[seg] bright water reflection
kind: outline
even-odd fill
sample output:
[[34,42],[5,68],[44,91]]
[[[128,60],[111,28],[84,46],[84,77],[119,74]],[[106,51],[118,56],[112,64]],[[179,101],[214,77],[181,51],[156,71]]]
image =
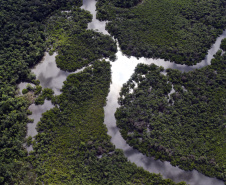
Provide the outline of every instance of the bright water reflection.
[[[52,88],[57,96],[58,94],[59,96],[63,83],[63,81],[65,81],[67,77],[70,73],[66,72],[63,71],[58,68],[57,68],[55,60],[56,53],[55,53],[51,56],[47,53],[45,53],[45,55],[42,60],[32,71],[36,76],[37,79],[40,80],[40,85],[44,88]],[[54,107],[51,102],[46,100],[43,105],[37,105],[33,104],[29,106],[29,110],[31,110],[33,115],[29,115],[29,118],[34,119],[34,123],[28,123],[27,126],[27,136],[31,136],[34,137],[37,133],[36,127],[38,122],[39,122],[42,115],[42,113],[47,112],[45,111],[49,110]],[[20,83],[18,86],[21,94],[22,89],[26,88],[27,83]],[[28,147],[27,148],[28,152],[32,150],[32,146]]]
[[[36,127],[38,122],[39,122],[42,115],[42,114],[48,110],[49,110],[55,106],[50,102],[52,101],[45,100],[44,104],[42,105],[37,105],[33,104],[29,106],[29,110],[32,111],[32,115],[29,116],[30,119],[34,119],[34,122],[32,123],[28,123],[27,126],[27,136],[31,136],[33,137],[38,134],[37,133]],[[33,150],[32,144],[31,146],[27,147],[27,151],[29,152]]]
[[122,149],[125,155],[129,161],[134,162],[137,166],[141,166],[146,170],[150,172],[156,173],[160,173],[165,178],[170,178],[176,182],[185,181],[192,185],[223,185],[223,182],[215,178],[211,178],[207,177],[200,173],[195,170],[188,172],[185,171],[173,166],[168,162],[162,162],[159,160],[155,160],[151,157],[147,157],[138,151],[130,147],[122,137],[116,125],[116,121],[114,115],[115,111],[119,106],[117,100],[119,96],[119,92],[121,88],[123,83],[127,82],[133,73],[135,68],[138,63],[142,63],[149,64],[154,63],[157,65],[167,67],[169,66],[172,67],[172,65],[177,66],[177,65],[169,63],[162,63],[161,60],[141,60],[143,59],[138,60],[132,56],[130,59],[125,56],[124,57],[120,51],[117,54],[118,60],[112,63],[112,82],[109,94],[107,98],[107,104],[105,108],[104,107],[105,113],[105,119],[104,121],[108,129],[108,134],[112,137],[111,142],[118,148]]
[[[40,80],[40,85],[44,88],[50,88],[54,91],[55,95],[57,95],[61,94],[60,88],[61,89],[62,87],[64,82],[69,74],[73,74],[72,73],[66,72],[59,69],[56,64],[55,58],[57,54],[55,53],[52,55],[50,55],[46,52],[44,57],[42,61],[37,65],[35,67],[32,71],[36,76],[37,79]],[[27,126],[27,136],[31,136],[33,137],[37,134],[36,127],[36,126],[42,115],[42,113],[47,112],[45,111],[49,110],[54,107],[51,102],[46,100],[43,105],[37,105],[33,104],[29,106],[29,110],[31,110],[33,114],[28,117],[35,120],[34,121],[33,123],[28,123]],[[18,85],[21,95],[22,89],[26,88],[27,83],[21,83]],[[27,148],[28,151],[32,150],[32,146]],[[76,71],[75,73],[82,71],[84,68],[81,69]]]
[[[123,150],[125,155],[129,161],[134,162],[138,166],[142,167],[150,172],[159,173],[165,178],[170,178],[176,182],[185,181],[192,185],[224,185],[223,182],[215,178],[211,178],[207,177],[200,173],[195,170],[188,172],[185,171],[173,166],[168,162],[162,162],[159,160],[153,160],[155,158],[147,157],[138,151],[130,147],[122,137],[116,125],[116,121],[114,115],[115,111],[119,106],[117,102],[119,95],[120,90],[123,84],[126,83],[133,73],[135,68],[138,63],[150,64],[153,63],[159,66],[163,66],[166,70],[168,68],[177,69],[181,71],[186,72],[203,67],[209,65],[212,58],[214,54],[218,51],[220,44],[221,40],[226,37],[226,30],[222,35],[218,37],[215,43],[209,51],[205,59],[201,62],[194,66],[181,65],[162,60],[163,59],[150,59],[142,58],[138,59],[134,57],[129,58],[122,54],[120,50],[117,53],[117,60],[111,63],[112,67],[112,82],[109,93],[107,99],[107,104],[105,108],[105,119],[104,121],[108,129],[108,134],[112,137],[111,142],[118,148]],[[95,4],[96,4],[95,0],[83,0],[83,4],[82,8],[89,10],[93,14],[93,18],[92,23],[88,24],[88,29],[95,29],[102,33],[106,33],[106,29],[103,29],[106,22],[101,22],[96,19]]]
[[[185,72],[209,65],[213,56],[219,48],[220,43],[223,38],[226,38],[226,30],[216,41],[216,42],[209,51],[205,60],[194,66],[179,65],[177,64],[168,62],[161,59],[147,59],[143,58],[139,59],[132,57],[129,58],[122,54],[120,50],[117,53],[117,59],[115,62],[111,62],[112,68],[112,83],[110,88],[110,92],[107,99],[108,99],[106,107],[104,108],[105,112],[105,123],[108,129],[108,134],[112,137],[111,142],[118,148],[122,149],[126,157],[132,162],[150,172],[161,173],[164,178],[169,178],[175,181],[175,182],[184,181],[192,185],[224,185],[224,183],[214,178],[210,178],[203,175],[195,170],[188,172],[182,170],[177,167],[173,167],[169,162],[162,162],[151,157],[147,157],[129,146],[122,137],[116,125],[116,121],[114,115],[117,107],[119,107],[117,100],[119,96],[119,92],[123,83],[126,83],[133,73],[138,63],[142,63],[149,64],[153,63],[159,66],[166,68],[178,69],[179,70]],[[57,96],[59,95],[64,81],[70,73],[60,70],[56,65],[55,58],[56,54],[50,56],[47,52],[42,61],[32,70],[40,81],[41,86],[44,88],[52,88]],[[50,101],[45,101],[44,105],[35,106],[33,103],[29,108],[33,113],[30,117],[35,120],[33,124],[28,123],[28,128],[27,135],[35,136],[37,134],[36,127],[38,121],[40,120],[42,113],[52,108],[53,106]],[[93,0],[83,0],[83,4],[82,8],[88,10],[93,14],[93,21],[88,25],[88,29],[94,29],[105,34],[109,34],[105,29],[106,22],[101,22],[96,19],[95,5],[97,1]],[[21,90],[26,87],[26,83],[22,83],[18,85]],[[32,150],[31,146],[28,150]],[[81,70],[75,71],[77,72],[82,71]]]
[[83,0],[83,6],[80,8],[87,10],[93,15],[93,19],[91,23],[88,24],[88,29],[92,29],[105,34],[109,35],[109,34],[105,29],[106,21],[104,21],[100,22],[100,21],[96,19],[96,1],[94,0]]

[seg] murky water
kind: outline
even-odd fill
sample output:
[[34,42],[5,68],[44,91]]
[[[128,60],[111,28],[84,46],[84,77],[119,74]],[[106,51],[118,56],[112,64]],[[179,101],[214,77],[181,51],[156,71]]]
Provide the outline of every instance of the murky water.
[[[138,63],[142,63],[149,64],[153,63],[159,66],[163,66],[165,69],[170,68],[179,70],[185,72],[189,71],[209,65],[214,54],[218,51],[221,40],[226,37],[226,30],[222,35],[218,37],[215,43],[209,51],[205,59],[197,65],[193,66],[180,65],[159,59],[148,59],[142,58],[138,59],[134,57],[127,58],[120,50],[117,53],[117,59],[115,62],[111,62],[112,68],[112,82],[107,100],[107,104],[104,108],[105,112],[105,119],[104,121],[108,129],[108,134],[112,137],[111,142],[118,148],[123,150],[125,155],[128,159],[130,161],[150,172],[159,173],[165,178],[170,178],[176,182],[185,181],[192,185],[224,185],[223,182],[215,178],[210,178],[194,170],[190,172],[185,171],[173,166],[168,162],[162,162],[151,157],[147,157],[129,146],[122,137],[116,125],[114,114],[116,110],[119,106],[117,102],[122,84],[127,82],[133,73]],[[64,81],[70,73],[63,71],[56,67],[55,58],[56,54],[51,56],[46,53],[42,61],[32,70],[40,81],[41,86],[44,88],[52,88],[57,96],[59,95]],[[40,119],[42,113],[52,108],[53,106],[50,101],[45,101],[44,105],[35,106],[33,103],[29,108],[33,113],[30,118],[34,119],[34,123],[28,125],[27,135],[35,136],[37,132],[35,128],[37,123]],[[96,13],[95,8],[96,0],[83,0],[83,4],[82,8],[89,11],[93,14],[93,21],[88,25],[88,29],[93,29],[109,35],[105,28],[106,22],[101,22],[96,19]],[[26,83],[21,83],[19,86],[20,90],[26,87]],[[30,151],[32,148],[28,148]],[[75,72],[82,71],[80,70]]]

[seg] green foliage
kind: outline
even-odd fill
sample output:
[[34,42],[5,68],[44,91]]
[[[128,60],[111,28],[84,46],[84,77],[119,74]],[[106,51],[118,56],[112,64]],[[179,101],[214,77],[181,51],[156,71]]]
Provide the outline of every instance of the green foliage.
[[[75,7],[83,5],[81,0],[51,0],[47,1],[41,0],[36,1],[24,0],[17,1],[13,0],[6,1],[0,0],[0,21],[1,25],[0,30],[0,118],[0,157],[0,184],[34,184],[35,180],[35,175],[32,171],[31,166],[26,162],[27,151],[22,147],[26,133],[26,123],[33,121],[27,118],[27,111],[28,107],[34,100],[34,95],[42,94],[36,100],[36,104],[42,104],[46,98],[53,99],[53,91],[49,89],[44,89],[41,94],[42,88],[39,81],[35,79],[35,75],[31,73],[29,68],[37,63],[42,57],[46,49],[52,44],[53,49],[59,50],[59,58],[65,54],[63,49],[67,47],[66,44],[72,44],[70,52],[66,55],[68,61],[72,50],[80,47],[75,44],[84,44],[83,48],[80,48],[80,53],[76,53],[76,57],[70,56],[73,58],[71,66],[66,67],[61,69],[70,70],[80,68],[96,59],[104,57],[113,57],[116,50],[115,44],[111,38],[91,31],[86,31],[87,23],[91,21],[91,15],[87,12]],[[23,93],[31,91],[22,97],[16,97],[16,84],[22,81],[26,81],[38,85],[34,88],[30,85]],[[88,60],[74,67],[74,58]],[[70,14],[71,20],[61,10],[69,10],[73,5],[73,9]],[[74,44],[76,40],[83,39],[82,42]],[[60,58],[56,61],[59,61],[68,62]],[[83,50],[87,53],[82,55]],[[67,65],[65,63],[60,65]]]
[[34,151],[29,157],[32,164],[36,170],[38,177],[36,183],[41,184],[72,184],[160,184],[171,185],[176,184],[170,180],[163,180],[160,175],[152,174],[145,171],[141,168],[137,168],[135,164],[128,162],[121,150],[116,150],[110,141],[110,137],[107,134],[107,129],[104,123],[104,111],[103,107],[106,103],[106,98],[109,91],[111,76],[110,66],[109,62],[101,61],[95,61],[91,67],[87,67],[83,72],[69,75],[62,89],[62,94],[56,97],[57,105],[52,109],[44,113],[38,125],[38,134],[35,138]]
[[37,95],[39,95],[41,93],[42,89],[43,88],[39,85],[38,84],[35,88],[34,94]]
[[101,20],[106,20],[110,21],[106,27],[110,34],[117,38],[123,53],[130,56],[153,58],[161,58],[183,64],[191,65],[195,64],[203,59],[219,34],[226,28],[226,5],[224,0],[211,0],[207,1],[193,0],[145,0],[135,7],[128,9],[117,7],[114,4],[115,1],[105,0],[98,0],[97,7],[97,18]]
[[[26,109],[27,111],[28,103],[24,97],[20,97],[16,98],[10,97],[5,94],[1,97],[5,97],[3,98],[0,103],[0,140],[1,138],[0,147],[0,168],[1,184],[8,184],[8,182],[18,182],[18,180],[22,180],[24,178],[23,175],[26,175],[28,168],[25,168],[28,164],[22,160],[26,156],[26,152],[22,146],[26,134],[27,114]],[[21,175],[19,179],[19,175]]]
[[27,113],[27,115],[32,115],[32,110],[31,112],[28,108]]
[[[226,65],[226,54],[222,55],[218,51],[210,65],[201,69],[186,73],[183,73],[177,70],[167,69],[167,76],[161,75],[162,68],[153,64],[149,66],[143,64],[139,64],[131,78],[123,87],[120,93],[119,103],[121,107],[117,109],[116,113],[117,125],[120,129],[122,136],[126,139],[127,143],[149,156],[153,156],[157,159],[166,160],[171,162],[171,164],[176,165],[185,170],[189,170],[196,169],[206,175],[219,178],[226,181],[226,176],[225,172],[226,168],[226,145],[225,141],[226,131],[225,127],[226,123],[226,119],[225,115],[226,109],[226,77],[225,73]],[[135,83],[139,84],[137,88],[133,87]],[[171,91],[174,88],[175,92]]]
[[46,89],[43,89],[42,93],[36,98],[35,103],[36,105],[40,105],[44,104],[45,99],[50,100],[52,100],[54,96],[52,95],[54,94],[53,90],[49,88],[44,88]]
[[226,38],[222,40],[220,47],[223,51],[226,51]]
[[30,135],[27,139],[27,146],[30,146],[32,143],[32,137]]
[[29,91],[33,91],[34,89],[31,84],[27,84],[26,89]]
[[135,6],[143,0],[111,0],[111,3],[115,6],[117,7],[128,8]]
[[[32,82],[38,85],[39,81],[35,80],[35,75],[30,73],[29,67],[37,63],[42,57],[46,47],[45,38],[45,21],[48,16],[59,8],[64,8],[73,5],[81,5],[82,1],[49,0],[50,1],[41,0],[37,1],[25,0],[0,0],[0,64],[0,184],[34,184],[35,174],[32,172],[31,167],[25,160],[27,153],[22,145],[26,134],[26,125],[28,121],[27,114],[28,107],[31,102],[31,94],[27,94],[22,97],[15,96],[16,94],[16,84],[22,81]],[[34,90],[31,88],[27,90]]]
[[28,89],[23,89],[22,92],[22,94],[25,94],[29,92]]
[[92,19],[92,15],[88,12],[79,8],[75,8],[68,12],[59,12],[56,15],[52,16],[48,23],[47,29],[48,35],[48,41],[50,49],[50,54],[57,50],[59,55],[56,58],[57,66],[63,70],[70,71],[74,71],[88,65],[89,64],[98,59],[105,58],[115,59],[115,54],[117,50],[116,44],[110,36],[99,33],[92,30],[86,30],[88,21],[89,23]]

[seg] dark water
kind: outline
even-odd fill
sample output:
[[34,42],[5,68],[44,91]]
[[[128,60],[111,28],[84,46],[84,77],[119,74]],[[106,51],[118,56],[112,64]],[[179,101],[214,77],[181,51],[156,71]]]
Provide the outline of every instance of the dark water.
[[[194,170],[190,172],[185,171],[173,166],[168,162],[162,162],[151,157],[147,157],[129,146],[122,137],[116,125],[114,114],[118,106],[117,101],[122,84],[127,82],[133,73],[138,63],[142,63],[149,64],[153,63],[159,66],[163,66],[165,69],[170,68],[179,70],[185,72],[200,68],[209,65],[214,54],[218,51],[221,40],[226,37],[226,30],[222,35],[218,37],[215,43],[209,51],[205,59],[197,65],[193,66],[180,65],[159,59],[150,59],[142,58],[138,59],[134,57],[129,58],[122,54],[120,50],[117,53],[117,59],[115,62],[111,62],[112,68],[112,82],[107,99],[107,104],[104,108],[105,112],[105,119],[104,121],[108,130],[108,134],[112,137],[111,142],[118,148],[123,150],[125,155],[128,159],[130,161],[150,172],[159,173],[165,178],[170,178],[176,182],[185,181],[192,185],[224,185],[223,182],[214,178],[210,178]],[[52,56],[46,53],[41,63],[37,65],[35,69],[32,70],[40,81],[43,88],[52,88],[57,96],[59,95],[64,81],[70,73],[63,71],[56,67],[55,59],[56,53]],[[42,113],[52,108],[53,106],[50,101],[45,101],[44,105],[35,106],[33,103],[29,108],[33,113],[30,118],[34,119],[34,123],[28,125],[27,135],[35,136],[37,132],[35,128],[37,123],[40,119]],[[96,13],[95,9],[96,0],[83,0],[83,4],[82,8],[89,11],[93,14],[93,21],[88,25],[88,29],[93,29],[109,35],[105,28],[106,22],[101,22],[96,19]],[[18,85],[21,90],[26,87],[26,83],[22,83]],[[28,148],[30,151],[32,148]],[[75,72],[82,71],[80,70]]]

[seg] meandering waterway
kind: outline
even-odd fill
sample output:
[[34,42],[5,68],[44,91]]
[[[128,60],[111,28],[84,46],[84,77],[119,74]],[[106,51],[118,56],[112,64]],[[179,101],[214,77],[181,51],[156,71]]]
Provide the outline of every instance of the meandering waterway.
[[[118,148],[123,150],[125,155],[128,159],[130,161],[150,172],[159,173],[165,178],[169,178],[177,182],[184,181],[192,185],[224,185],[224,183],[218,179],[205,176],[195,170],[187,172],[171,165],[169,162],[162,162],[151,157],[147,157],[138,151],[129,146],[122,137],[116,125],[114,114],[116,110],[119,106],[117,102],[122,84],[127,82],[133,73],[138,63],[142,63],[149,64],[153,63],[159,66],[163,66],[165,69],[170,68],[179,70],[185,72],[200,68],[209,65],[213,56],[218,50],[222,39],[226,37],[226,30],[222,35],[218,37],[215,43],[208,52],[208,54],[204,60],[198,64],[193,66],[180,65],[159,59],[150,59],[142,58],[138,59],[134,57],[129,58],[122,54],[118,46],[117,59],[115,62],[111,62],[112,68],[112,83],[110,87],[110,91],[107,98],[107,104],[104,108],[105,114],[105,118],[104,122],[106,125],[108,130],[108,134],[112,137],[111,142]],[[36,76],[40,81],[40,85],[44,88],[52,88],[55,94],[59,95],[64,81],[70,73],[60,70],[56,65],[55,59],[56,53],[51,56],[46,52],[42,61],[32,70]],[[34,119],[34,123],[29,123],[28,128],[27,135],[35,136],[37,134],[36,127],[37,123],[40,119],[42,114],[53,107],[50,101],[45,101],[44,105],[37,105],[32,104],[29,108],[33,113],[30,118]],[[101,22],[96,19],[96,13],[95,8],[96,0],[83,0],[83,4],[82,8],[91,12],[93,16],[92,22],[88,24],[88,29],[93,29],[109,35],[105,28],[106,22]],[[21,90],[26,87],[26,83],[22,83],[18,85]],[[32,147],[28,147],[28,151],[32,150]],[[82,71],[80,70],[75,72]]]

